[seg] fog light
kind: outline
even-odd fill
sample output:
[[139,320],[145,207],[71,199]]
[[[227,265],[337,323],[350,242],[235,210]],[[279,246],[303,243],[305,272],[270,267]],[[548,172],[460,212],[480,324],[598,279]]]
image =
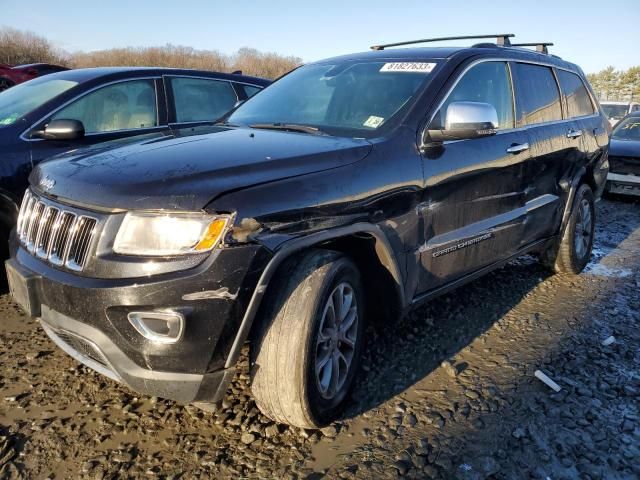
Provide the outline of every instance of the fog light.
[[141,335],[150,340],[157,343],[170,344],[178,342],[182,337],[184,329],[184,317],[181,313],[173,312],[130,312],[128,315],[128,320]]

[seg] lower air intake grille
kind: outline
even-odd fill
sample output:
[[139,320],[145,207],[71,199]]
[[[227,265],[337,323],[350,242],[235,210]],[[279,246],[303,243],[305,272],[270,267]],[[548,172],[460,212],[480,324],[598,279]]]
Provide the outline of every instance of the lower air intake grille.
[[70,347],[81,355],[90,359],[98,363],[103,366],[108,367],[108,364],[103,356],[91,343],[77,336],[64,331],[55,331],[57,336]]

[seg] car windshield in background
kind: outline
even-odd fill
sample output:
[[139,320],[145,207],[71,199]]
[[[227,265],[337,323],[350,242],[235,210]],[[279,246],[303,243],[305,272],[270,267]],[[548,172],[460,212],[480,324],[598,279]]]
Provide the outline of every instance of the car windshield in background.
[[50,100],[77,85],[79,83],[74,81],[59,79],[53,79],[45,77],[41,77],[18,85],[7,90],[0,94],[0,127],[11,125],[27,114],[34,110],[44,103]]
[[628,112],[628,105],[602,105],[602,109],[603,109],[608,118],[621,118],[625,116]]
[[640,116],[633,117],[629,117],[619,123],[613,131],[612,134],[612,138],[623,140],[633,140],[640,141]]
[[427,80],[436,64],[419,62],[395,63],[376,62],[319,64],[304,66],[287,75],[241,106],[227,119],[227,123],[251,126],[255,128],[269,128],[341,136],[365,137],[374,135],[376,130],[390,122],[411,100]]

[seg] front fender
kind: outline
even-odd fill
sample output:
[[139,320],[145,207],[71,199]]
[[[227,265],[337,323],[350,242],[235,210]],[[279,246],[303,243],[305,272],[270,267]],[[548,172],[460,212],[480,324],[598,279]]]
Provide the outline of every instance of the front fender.
[[307,248],[344,237],[359,234],[371,235],[376,241],[376,253],[381,263],[389,272],[394,280],[397,294],[401,305],[406,306],[403,281],[395,254],[386,236],[380,227],[373,224],[361,222],[346,226],[322,231],[288,241],[282,244],[263,271],[246,310],[243,318],[226,361],[225,368],[230,368],[234,366],[239,358],[242,347],[249,335],[254,320],[268,286],[282,262],[294,254]]

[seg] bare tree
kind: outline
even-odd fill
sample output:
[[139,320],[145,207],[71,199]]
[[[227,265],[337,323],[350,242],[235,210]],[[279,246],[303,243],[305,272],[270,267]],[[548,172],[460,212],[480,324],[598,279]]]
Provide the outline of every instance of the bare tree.
[[31,32],[26,32],[10,28],[0,28],[0,63],[14,65],[34,63],[50,63],[64,65],[68,64],[68,57],[60,50],[56,48],[46,39]]

